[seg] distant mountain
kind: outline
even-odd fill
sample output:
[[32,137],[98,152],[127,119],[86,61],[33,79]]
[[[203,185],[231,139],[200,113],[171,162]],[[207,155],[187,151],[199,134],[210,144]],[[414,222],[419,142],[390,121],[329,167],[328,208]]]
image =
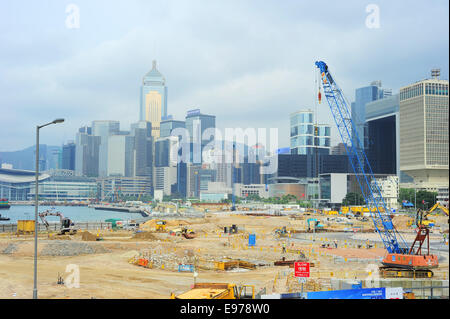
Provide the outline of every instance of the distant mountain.
[[[5,152],[0,152],[0,164],[5,163],[12,164],[14,169],[35,170],[35,146],[32,146],[25,149],[17,151]],[[61,147],[57,146],[52,146],[44,144],[40,144],[39,150],[40,156],[40,166],[39,170],[42,171],[59,167],[60,159]]]

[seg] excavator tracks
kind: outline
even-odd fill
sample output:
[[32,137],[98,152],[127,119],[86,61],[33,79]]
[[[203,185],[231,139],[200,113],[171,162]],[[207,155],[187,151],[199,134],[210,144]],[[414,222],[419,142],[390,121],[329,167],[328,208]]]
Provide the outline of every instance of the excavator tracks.
[[413,269],[397,268],[381,266],[379,268],[381,277],[386,278],[432,278],[434,274],[432,270],[426,269]]

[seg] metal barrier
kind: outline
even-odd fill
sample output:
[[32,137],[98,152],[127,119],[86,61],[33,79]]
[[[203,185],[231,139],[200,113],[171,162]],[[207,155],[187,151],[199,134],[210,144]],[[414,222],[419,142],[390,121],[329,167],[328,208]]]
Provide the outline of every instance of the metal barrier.
[[441,299],[443,298],[448,299],[449,297],[449,286],[431,286],[427,287],[417,287],[407,288],[403,291],[407,293],[412,291],[415,295],[416,299],[420,299],[416,297],[420,297],[423,299]]
[[[109,229],[113,226],[111,222],[79,222],[75,224],[75,228],[79,230],[96,230]],[[10,224],[0,224],[0,233],[17,233],[17,223],[12,223]],[[51,231],[59,231],[62,225],[58,222],[54,223],[49,223],[48,229]],[[48,230],[43,223],[38,223],[38,228],[37,226],[39,232]]]

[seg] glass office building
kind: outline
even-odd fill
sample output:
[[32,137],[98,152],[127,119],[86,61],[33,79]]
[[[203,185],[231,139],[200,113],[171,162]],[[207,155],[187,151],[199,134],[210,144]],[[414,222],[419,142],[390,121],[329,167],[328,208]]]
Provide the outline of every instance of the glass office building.
[[120,130],[120,122],[118,121],[101,120],[97,120],[92,122],[92,136],[99,136],[100,138],[98,166],[98,175],[102,177],[107,176],[108,158],[108,140],[111,135],[119,134]]
[[[385,98],[392,95],[392,90],[388,89],[382,89],[381,81],[374,81],[368,86],[356,89],[355,94],[355,101],[351,105],[351,115],[353,123],[354,123],[359,140],[361,143],[360,147],[363,148],[367,143],[366,139],[367,135],[367,126],[365,125],[366,119],[366,104],[377,100]],[[358,144],[355,135],[352,141],[355,146],[359,146],[359,142]]]
[[[215,116],[211,115],[202,114],[199,109],[195,109],[187,112],[185,124],[190,137],[191,158],[190,161],[196,163],[202,163],[202,152],[204,147],[213,140],[214,137],[212,136],[208,139],[202,140],[203,133],[210,128],[215,128]],[[193,154],[200,150],[200,154]],[[200,147],[197,146],[198,142],[200,142]],[[186,141],[181,141],[182,144]]]
[[160,137],[166,137],[171,136],[172,129],[173,130],[177,128],[185,128],[186,124],[184,121],[180,121],[171,119],[166,119],[162,121],[160,125]]
[[397,94],[392,96],[377,100],[366,104],[365,111],[367,131],[365,147],[367,156],[373,172],[377,174],[394,174],[399,175],[399,99],[399,95]]
[[329,154],[330,150],[330,142],[331,128],[329,125],[321,124],[314,124],[314,115],[312,110],[306,110],[293,113],[290,117],[290,144],[291,154],[304,155],[313,155],[316,151],[320,154]]

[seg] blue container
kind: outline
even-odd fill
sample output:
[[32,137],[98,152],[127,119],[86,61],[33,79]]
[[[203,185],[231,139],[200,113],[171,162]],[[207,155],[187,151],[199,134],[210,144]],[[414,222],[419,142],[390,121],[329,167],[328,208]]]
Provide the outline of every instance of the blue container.
[[256,235],[254,234],[249,234],[248,243],[249,248],[251,246],[255,246],[256,242]]

